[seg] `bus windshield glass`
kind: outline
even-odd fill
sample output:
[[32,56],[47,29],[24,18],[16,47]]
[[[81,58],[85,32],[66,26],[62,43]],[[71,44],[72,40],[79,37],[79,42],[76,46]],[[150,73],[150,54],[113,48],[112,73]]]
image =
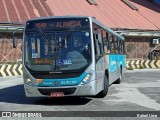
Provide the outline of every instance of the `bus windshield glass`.
[[88,67],[91,61],[91,48],[90,31],[88,30],[69,30],[55,31],[51,31],[35,30],[37,31],[27,32],[25,34],[24,47],[25,51],[24,55],[25,61],[24,60],[25,66],[34,71],[56,71],[73,70],[77,70]]

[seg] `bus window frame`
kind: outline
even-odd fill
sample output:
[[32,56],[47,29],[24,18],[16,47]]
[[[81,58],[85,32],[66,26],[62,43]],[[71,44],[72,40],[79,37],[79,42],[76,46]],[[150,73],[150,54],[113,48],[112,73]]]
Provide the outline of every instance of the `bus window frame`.
[[118,53],[122,54],[125,54],[125,49],[124,42],[125,44],[124,40],[120,39],[119,38],[120,43],[119,41],[120,45],[119,46],[120,52]]
[[114,38],[114,53],[116,54],[120,53],[118,51],[118,39],[115,35]]
[[107,54],[109,52],[108,49],[108,32],[106,32],[103,28],[102,30],[101,33],[102,31],[102,36],[103,48],[104,54]]
[[94,53],[97,60],[103,56],[104,52],[103,46],[104,48],[103,43],[101,29],[101,27],[94,23],[92,24],[93,28],[93,37],[94,45],[95,53]]
[[102,36],[102,31],[100,27],[99,26],[98,33],[98,40],[97,38],[98,42],[98,46],[100,50],[100,55],[101,57],[104,53],[104,49],[102,48],[104,48]]
[[111,54],[111,49],[112,45],[111,47],[112,38],[112,34],[110,32],[108,35],[108,46],[109,54]]

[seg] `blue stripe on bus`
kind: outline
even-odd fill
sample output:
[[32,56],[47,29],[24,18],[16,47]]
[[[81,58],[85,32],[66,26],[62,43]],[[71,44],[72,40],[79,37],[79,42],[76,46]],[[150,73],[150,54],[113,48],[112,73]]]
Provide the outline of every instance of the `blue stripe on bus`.
[[122,68],[125,68],[126,66],[126,56],[125,55],[117,54],[110,54],[109,57],[109,70],[110,74],[112,72],[114,72],[120,69],[120,65],[122,65]]
[[75,78],[71,78],[59,79],[42,79],[42,82],[38,84],[38,87],[53,87],[64,86],[68,86],[77,85],[81,83],[81,82],[87,74],[87,73],[84,72],[81,76]]

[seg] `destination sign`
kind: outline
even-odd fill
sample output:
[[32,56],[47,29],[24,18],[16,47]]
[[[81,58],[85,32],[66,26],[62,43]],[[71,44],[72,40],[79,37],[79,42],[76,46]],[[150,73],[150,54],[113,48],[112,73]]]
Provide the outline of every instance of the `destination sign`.
[[89,26],[89,19],[87,18],[82,18],[76,19],[78,18],[71,18],[73,19],[69,18],[63,18],[61,19],[51,19],[41,20],[31,21],[27,23],[27,27],[25,28],[30,29],[43,29],[47,28],[45,29],[50,28],[74,28],[85,27]]

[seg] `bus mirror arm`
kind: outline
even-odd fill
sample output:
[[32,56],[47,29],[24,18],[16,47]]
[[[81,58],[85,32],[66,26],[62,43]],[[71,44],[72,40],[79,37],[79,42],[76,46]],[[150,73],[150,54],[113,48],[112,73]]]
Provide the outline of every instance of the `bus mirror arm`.
[[17,37],[16,33],[18,33],[20,31],[25,30],[23,28],[20,28],[16,29],[13,33],[13,48],[16,48],[17,46]]

